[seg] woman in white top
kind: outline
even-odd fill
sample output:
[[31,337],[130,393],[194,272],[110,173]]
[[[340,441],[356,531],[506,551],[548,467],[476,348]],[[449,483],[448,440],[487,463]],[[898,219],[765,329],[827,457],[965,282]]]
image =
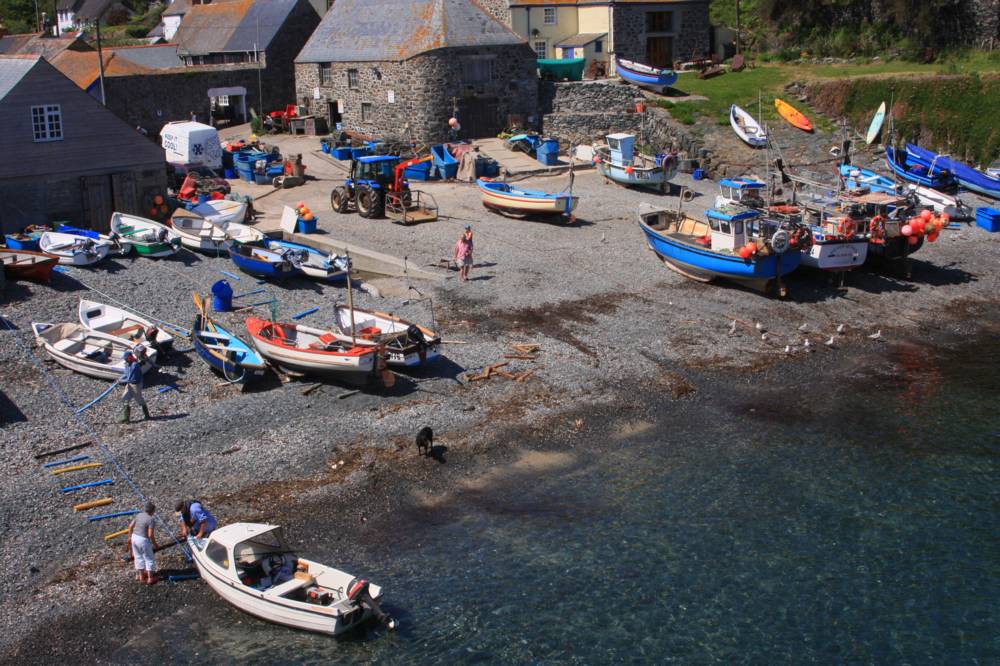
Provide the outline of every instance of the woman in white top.
[[156,583],[154,551],[159,547],[156,541],[154,532],[155,524],[155,505],[151,502],[147,502],[142,513],[136,514],[129,526],[129,547],[133,556],[137,581],[150,585]]

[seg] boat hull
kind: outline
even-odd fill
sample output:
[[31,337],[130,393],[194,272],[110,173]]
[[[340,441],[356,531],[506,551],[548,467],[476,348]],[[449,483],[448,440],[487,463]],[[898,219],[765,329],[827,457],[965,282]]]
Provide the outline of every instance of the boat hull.
[[[84,328],[128,340],[136,333],[145,338],[144,333],[154,327],[151,321],[120,308],[92,301],[81,299],[78,308],[78,319]],[[168,333],[160,327],[155,327],[157,331],[155,344],[160,347],[170,347],[173,343],[173,336]],[[135,329],[138,325],[142,330]]]
[[893,261],[905,258],[915,253],[922,247],[924,240],[923,236],[919,237],[916,244],[910,245],[907,237],[900,236],[894,238],[886,239],[882,242],[878,243],[874,242],[869,242],[869,256],[884,260]]
[[914,160],[914,163],[928,168],[926,175],[914,172],[909,169],[906,162],[899,162],[899,154],[891,147],[886,147],[886,164],[892,171],[905,180],[935,189],[946,188],[954,184],[953,174],[947,173],[941,173],[939,169],[935,168],[933,174],[928,164],[922,164],[920,160]]
[[275,280],[284,280],[298,271],[285,259],[279,258],[272,260],[241,254],[238,246],[234,244],[229,247],[230,258],[237,267],[244,272],[257,277]]
[[814,128],[811,122],[804,114],[788,103],[776,98],[774,102],[777,111],[787,122],[795,127],[808,132],[812,132]]
[[52,271],[58,263],[58,257],[44,253],[26,250],[6,249],[0,248],[0,262],[7,278],[13,281],[24,280],[46,283],[50,281]]
[[670,267],[684,275],[693,279],[706,282],[721,278],[743,284],[761,291],[766,290],[779,274],[783,277],[795,270],[801,262],[801,252],[790,252],[780,255],[759,256],[753,259],[743,259],[737,256],[719,253],[706,249],[696,248],[668,237],[657,232],[640,219],[639,224],[646,238],[647,246]]
[[[124,355],[133,348],[132,344],[125,340],[94,331],[89,331],[76,324],[59,324],[33,323],[32,327],[37,342],[51,359],[60,365],[75,372],[99,379],[116,380],[123,374],[125,368]],[[63,330],[70,334],[76,335],[85,342],[79,350],[60,344],[63,340],[53,340],[44,333],[54,327]],[[97,360],[79,355],[88,348],[92,350],[99,348],[109,350],[109,359],[114,363],[103,363]],[[153,366],[156,356],[156,351],[149,348],[146,359],[141,366],[142,373],[148,372]]]
[[878,136],[883,124],[886,112],[886,103],[883,101],[873,117],[867,132],[866,135],[866,144],[872,144]]
[[74,239],[92,241],[83,237],[51,232],[46,232],[40,240],[39,245],[43,252],[58,257],[58,264],[81,267],[92,265],[104,260],[108,255],[110,248],[106,242],[98,241],[92,243],[87,250],[83,250],[76,246]]
[[668,188],[669,180],[668,174],[661,168],[647,169],[633,168],[630,173],[626,167],[615,165],[606,161],[602,161],[597,164],[599,173],[606,178],[622,185],[646,188],[661,192],[665,192]]
[[[375,348],[365,349],[358,353],[352,351],[344,352],[335,352],[296,346],[289,344],[281,344],[263,334],[262,330],[267,323],[250,317],[246,323],[253,342],[258,351],[273,364],[297,372],[305,374],[364,381],[373,376],[377,366]],[[294,325],[282,324],[275,324],[283,328],[290,328]]]
[[268,248],[274,250],[281,248],[286,249],[301,250],[308,253],[308,261],[294,265],[304,275],[310,278],[330,282],[346,280],[347,272],[328,265],[328,255],[309,246],[293,242],[273,239],[268,239],[264,242]]
[[906,144],[906,150],[908,155],[916,161],[927,166],[934,164],[950,171],[954,175],[960,186],[964,188],[994,199],[1000,198],[1000,177],[995,177],[964,164],[946,157],[940,157],[932,151],[920,147],[913,144]]
[[522,191],[512,187],[509,192],[491,185],[491,183],[480,180],[476,182],[480,191],[483,205],[488,208],[515,213],[535,215],[570,215],[577,207],[579,198],[572,195]]
[[865,239],[858,240],[825,242],[815,242],[808,253],[803,253],[801,259],[802,266],[829,271],[848,271],[863,265],[867,257],[869,242]]
[[[615,58],[615,68],[619,76],[629,82],[639,86],[660,89],[671,86],[676,82],[678,74],[673,71],[653,68],[622,59]],[[647,69],[652,71],[644,71]]]
[[[390,365],[402,367],[417,367],[435,360],[440,356],[441,341],[439,336],[432,331],[421,326],[417,326],[424,338],[424,345],[410,340],[408,334],[403,342],[397,337],[393,341],[392,336],[405,332],[415,324],[386,313],[354,308],[355,330],[360,331],[369,327],[379,328],[381,334],[371,339],[361,336],[350,337],[351,326],[350,309],[341,305],[336,307],[335,314],[337,322],[337,330],[333,332],[339,340],[362,346],[375,346],[385,343],[386,362]],[[390,342],[385,342],[387,336]]]
[[40,251],[39,242],[41,235],[9,234],[5,236],[5,244],[8,249],[26,250],[35,251]]
[[[211,328],[206,328],[199,314],[192,325],[192,339],[193,347],[198,355],[213,370],[232,383],[245,384],[253,378],[263,376],[266,368],[264,361],[251,347],[219,325],[212,322]],[[226,350],[212,349],[211,346],[221,346],[233,350],[227,354]],[[223,338],[211,337],[203,338],[199,334],[211,336],[224,336]],[[236,355],[244,355],[242,361]]]
[[764,147],[768,144],[766,134],[753,117],[737,105],[733,104],[730,111],[730,123],[734,131],[745,143],[754,148]]

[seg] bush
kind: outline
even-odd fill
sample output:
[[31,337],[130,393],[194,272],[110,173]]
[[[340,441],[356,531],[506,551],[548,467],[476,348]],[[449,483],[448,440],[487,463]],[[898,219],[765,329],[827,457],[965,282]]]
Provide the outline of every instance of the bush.
[[774,54],[775,59],[785,63],[794,61],[800,59],[800,49],[795,47],[787,47],[782,49],[781,49]]

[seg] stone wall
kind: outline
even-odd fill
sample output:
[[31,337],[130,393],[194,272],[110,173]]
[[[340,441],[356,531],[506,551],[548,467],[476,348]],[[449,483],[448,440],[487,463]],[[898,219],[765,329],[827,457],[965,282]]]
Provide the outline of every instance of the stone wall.
[[509,0],[472,0],[481,6],[486,12],[508,27],[511,27],[511,14],[509,4]]
[[980,48],[996,49],[1000,47],[1000,2],[996,0],[965,0],[963,13],[967,19],[963,24],[972,28],[966,32],[969,43]]
[[710,52],[710,37],[709,2],[689,2],[651,5],[641,4],[615,4],[613,11],[614,40],[613,47],[615,53],[623,58],[643,62],[647,61],[646,47],[648,34],[646,30],[646,13],[652,11],[674,11],[673,34],[662,33],[673,37],[673,60],[686,59],[694,54],[701,55]]
[[[389,137],[426,143],[446,140],[448,131],[447,122],[454,112],[453,99],[462,105],[471,100],[480,100],[485,104],[495,102],[499,129],[509,115],[519,115],[525,118],[538,116],[538,87],[534,53],[525,45],[514,46],[443,49],[432,51],[402,62],[330,63],[328,81],[321,81],[321,65],[317,63],[300,63],[296,65],[297,94],[313,114],[329,118],[329,103],[342,100],[342,129],[380,137]],[[463,62],[472,59],[492,60],[492,80],[471,85],[463,85]],[[352,90],[348,84],[349,70],[357,71],[357,88]],[[368,105],[367,117],[363,117],[363,105]],[[320,99],[313,94],[318,87]],[[394,101],[388,102],[390,90]]]

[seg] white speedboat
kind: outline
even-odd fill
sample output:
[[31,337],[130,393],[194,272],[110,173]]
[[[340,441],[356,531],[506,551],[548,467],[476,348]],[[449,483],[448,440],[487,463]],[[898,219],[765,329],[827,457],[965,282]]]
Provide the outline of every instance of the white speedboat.
[[[83,299],[79,303],[78,314],[81,325],[87,329],[131,341],[146,341],[157,347],[165,347],[173,343],[173,336],[155,325],[151,321],[136,314],[114,306]],[[153,335],[153,340],[149,340],[149,335]]]
[[75,266],[87,266],[95,264],[106,258],[110,249],[110,244],[104,240],[97,240],[82,236],[56,232],[45,232],[39,240],[39,246],[42,252],[58,257],[59,264]]
[[298,629],[336,635],[359,626],[374,617],[390,629],[395,629],[396,622],[380,609],[378,602],[382,595],[381,588],[340,570],[296,556],[286,543],[280,526],[252,523],[235,523],[217,529],[204,539],[188,538],[191,553],[201,577],[220,596],[238,609],[262,619]]
[[[89,330],[79,324],[71,323],[32,323],[32,330],[37,342],[51,359],[69,369],[89,376],[107,380],[117,379],[123,374],[125,367],[124,357],[127,352],[135,349],[136,345],[124,339],[96,331]],[[157,352],[147,348],[142,365],[143,373],[147,372],[153,365]]]

